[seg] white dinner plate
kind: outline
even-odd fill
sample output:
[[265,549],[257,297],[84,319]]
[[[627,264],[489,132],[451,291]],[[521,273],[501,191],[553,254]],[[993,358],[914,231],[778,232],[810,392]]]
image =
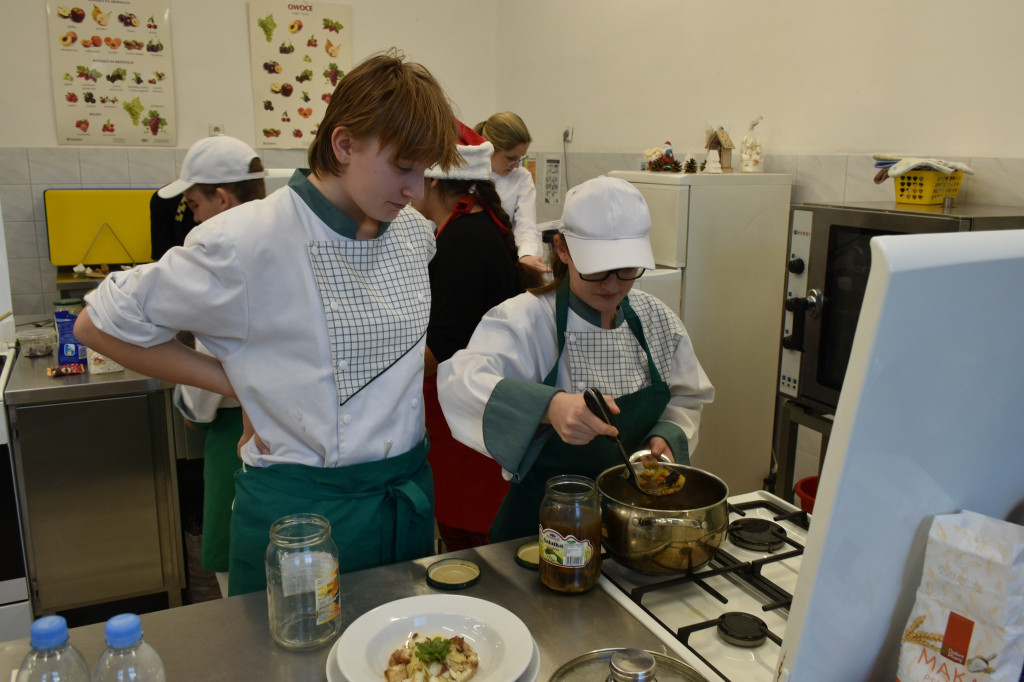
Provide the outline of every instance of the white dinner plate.
[[461,635],[479,655],[479,668],[473,679],[477,682],[503,682],[520,679],[534,657],[534,643],[527,627],[510,611],[489,601],[465,596],[439,594],[411,597],[390,602],[365,613],[348,626],[338,641],[334,657],[344,678],[350,680],[369,680],[383,678],[391,654],[406,643],[414,634],[419,633],[432,637],[438,635],[448,638]]
[[326,668],[327,678],[328,682],[346,682],[342,674],[337,661],[337,653],[340,642],[340,638],[335,641],[331,649],[327,659]]
[[[536,682],[538,678],[540,669],[540,656],[539,647],[534,639],[532,645],[533,651],[531,659],[526,669],[515,682]],[[332,647],[327,660],[327,678],[328,682],[347,682],[340,670],[337,660],[337,653],[340,642],[339,638]]]

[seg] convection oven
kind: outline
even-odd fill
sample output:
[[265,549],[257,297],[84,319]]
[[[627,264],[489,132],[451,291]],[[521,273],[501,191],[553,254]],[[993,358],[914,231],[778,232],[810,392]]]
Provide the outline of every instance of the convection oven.
[[[835,410],[846,371],[871,262],[869,242],[875,236],[1024,228],[1024,208],[966,205],[944,211],[943,207],[887,203],[864,203],[860,204],[796,204],[791,207],[789,243],[778,390],[782,395],[827,413]],[[955,311],[951,311],[951,322],[955,321]]]
[[[779,371],[775,446],[776,457],[775,492],[786,501],[792,498],[799,425],[821,432],[823,457],[850,357],[871,265],[870,240],[876,236],[1014,229],[1024,228],[1024,208],[968,204],[951,208],[882,202],[836,204],[793,204],[790,209],[789,242],[786,276]],[[950,310],[950,324],[956,324],[957,310]]]

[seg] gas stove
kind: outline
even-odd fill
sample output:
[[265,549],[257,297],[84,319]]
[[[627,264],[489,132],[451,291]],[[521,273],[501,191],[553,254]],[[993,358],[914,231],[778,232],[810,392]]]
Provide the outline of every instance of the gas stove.
[[674,576],[648,576],[625,567],[606,556],[602,561],[601,587],[664,641],[669,649],[712,682],[750,682],[773,681],[810,522],[809,515],[774,495],[761,491],[729,497],[730,532],[713,560],[691,573]]

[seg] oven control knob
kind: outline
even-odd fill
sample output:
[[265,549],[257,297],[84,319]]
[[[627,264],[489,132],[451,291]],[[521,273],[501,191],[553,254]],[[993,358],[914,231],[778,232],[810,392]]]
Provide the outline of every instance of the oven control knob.
[[787,311],[797,313],[802,312],[807,309],[808,305],[806,298],[798,298],[794,297],[786,299],[784,306]]
[[799,275],[805,271],[805,264],[803,259],[797,257],[790,260],[787,265],[787,270],[791,273]]
[[794,335],[787,335],[783,337],[781,344],[785,350],[802,351],[800,340]]

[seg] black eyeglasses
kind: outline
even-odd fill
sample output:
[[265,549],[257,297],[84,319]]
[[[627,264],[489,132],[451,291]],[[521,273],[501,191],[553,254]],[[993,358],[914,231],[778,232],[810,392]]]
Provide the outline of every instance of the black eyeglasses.
[[581,279],[588,282],[601,282],[607,279],[614,274],[620,281],[630,281],[638,279],[645,272],[645,268],[621,268],[598,273],[587,274],[579,273]]

